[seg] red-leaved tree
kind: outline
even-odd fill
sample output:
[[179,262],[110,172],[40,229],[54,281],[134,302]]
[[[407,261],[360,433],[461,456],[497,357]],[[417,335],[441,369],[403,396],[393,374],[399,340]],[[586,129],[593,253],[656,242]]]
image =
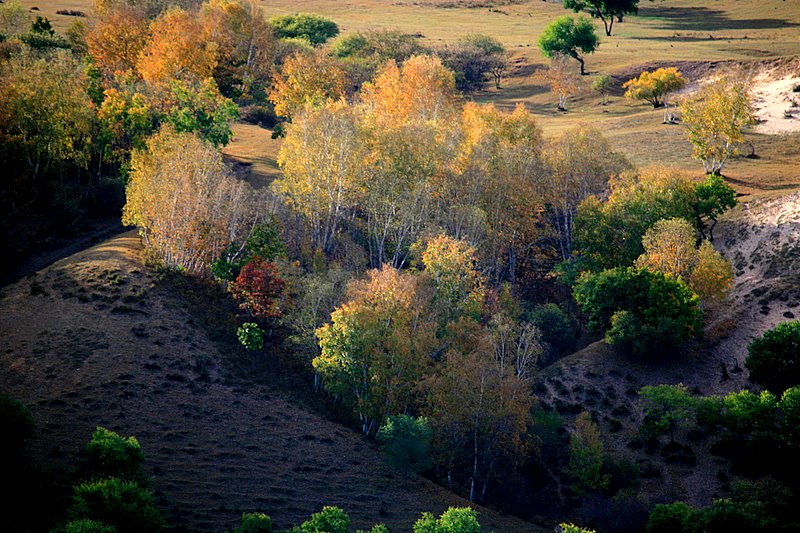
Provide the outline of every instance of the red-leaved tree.
[[284,291],[285,283],[274,264],[256,255],[244,265],[235,281],[231,286],[231,291],[234,297],[238,301],[241,308],[249,312],[255,317],[263,319],[276,318],[280,316],[282,312],[279,304]]

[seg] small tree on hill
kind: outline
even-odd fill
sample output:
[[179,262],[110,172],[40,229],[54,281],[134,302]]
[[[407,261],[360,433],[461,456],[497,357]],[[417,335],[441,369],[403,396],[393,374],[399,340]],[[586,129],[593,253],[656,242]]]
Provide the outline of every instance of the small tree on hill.
[[551,58],[548,68],[543,75],[549,83],[551,87],[552,92],[558,95],[559,101],[557,108],[560,111],[567,111],[566,105],[569,97],[581,91],[582,85],[580,76],[574,69],[569,56],[561,53],[554,53]]
[[275,265],[268,261],[256,256],[251,259],[242,269],[230,289],[234,296],[240,303],[240,307],[258,318],[265,319],[280,317],[282,313],[280,302],[284,292],[285,283]]
[[144,460],[144,455],[136,438],[132,436],[124,438],[114,432],[102,427],[97,427],[92,438],[85,446],[86,461],[84,467],[87,478],[119,477],[127,480],[140,481],[144,479],[142,464]]
[[759,383],[775,394],[780,394],[787,389],[800,383],[800,321],[794,320],[777,325],[752,341],[748,348],[749,354],[745,362],[745,366],[750,372],[750,379],[754,382]]
[[316,14],[310,13],[294,13],[296,14],[278,16],[271,18],[268,22],[279,38],[284,39],[301,38],[316,46],[324,43],[329,39],[339,34],[339,28],[337,24],[331,20]]
[[601,105],[607,105],[607,98],[613,85],[613,79],[608,75],[601,75],[596,78],[592,84],[592,89],[600,94],[602,99]]
[[585,75],[585,63],[581,54],[593,53],[599,45],[599,40],[594,27],[590,19],[583,17],[574,18],[567,16],[563,16],[556,19],[546,27],[539,39],[538,44],[543,54],[550,59],[555,53],[565,54],[577,60],[580,64],[580,74]]
[[481,533],[481,527],[477,519],[477,512],[473,509],[465,507],[461,508],[450,507],[447,511],[442,514],[438,520],[432,514],[427,512],[423,513],[421,518],[416,521],[413,527],[413,533]]
[[575,420],[575,431],[570,438],[570,458],[568,468],[568,472],[575,481],[571,487],[578,496],[585,496],[590,493],[603,490],[608,487],[610,479],[608,475],[601,473],[604,453],[597,424],[591,420],[590,414],[584,410]]
[[687,82],[686,78],[674,67],[668,68],[660,68],[654,71],[644,71],[636,78],[631,79],[623,84],[623,88],[627,90],[625,94],[626,98],[638,100],[644,100],[652,104],[655,109],[665,105],[665,98],[667,94],[683,88]]
[[698,184],[696,188],[696,206],[697,226],[702,235],[705,237],[706,220],[710,222],[708,226],[708,239],[713,242],[713,230],[717,222],[719,216],[736,205],[736,195],[735,190],[724,182],[721,176],[717,174],[710,174],[703,183]]
[[385,423],[380,429],[377,435],[377,439],[381,446],[390,464],[406,473],[412,472],[416,473],[424,471],[431,466],[430,451],[430,445],[432,434],[426,418],[422,417],[416,418],[406,415],[389,416]]
[[643,400],[644,421],[640,430],[646,438],[655,438],[668,432],[670,438],[670,442],[674,442],[674,433],[678,425],[689,419],[692,414],[696,402],[683,384],[672,385],[644,386],[639,393]]
[[621,23],[624,15],[638,13],[638,0],[563,0],[564,8],[571,9],[577,13],[582,11],[588,13],[594,18],[598,18],[604,23],[606,36],[611,36],[615,16]]

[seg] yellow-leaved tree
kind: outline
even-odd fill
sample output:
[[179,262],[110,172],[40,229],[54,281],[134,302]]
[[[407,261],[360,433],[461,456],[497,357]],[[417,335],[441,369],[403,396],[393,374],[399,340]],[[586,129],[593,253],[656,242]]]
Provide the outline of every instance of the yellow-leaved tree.
[[276,114],[288,118],[292,118],[309,105],[313,107],[321,106],[328,100],[339,100],[345,96],[345,70],[337,59],[320,49],[306,52],[297,52],[286,58],[279,72],[275,74],[272,88],[269,93],[269,99],[274,105]]
[[631,79],[624,83],[622,87],[626,90],[625,97],[629,99],[644,100],[652,104],[655,109],[665,105],[665,99],[667,94],[678,90],[684,87],[688,81],[676,67],[669,67],[667,68],[660,68],[653,71],[644,71],[638,77]]
[[543,74],[544,79],[548,82],[553,93],[557,94],[559,98],[557,109],[560,111],[566,111],[567,101],[569,97],[579,93],[586,87],[579,73],[575,71],[571,56],[561,53],[553,53],[547,68]]
[[125,73],[134,72],[141,53],[150,37],[150,25],[144,10],[125,3],[115,3],[108,6],[97,9],[85,38],[89,53],[95,64],[107,78]]
[[693,157],[702,161],[707,174],[720,174],[728,159],[739,153],[739,147],[744,140],[743,130],[756,122],[751,100],[749,79],[745,76],[717,77],[684,101],[681,106],[682,119],[687,128],[690,142],[694,145]]

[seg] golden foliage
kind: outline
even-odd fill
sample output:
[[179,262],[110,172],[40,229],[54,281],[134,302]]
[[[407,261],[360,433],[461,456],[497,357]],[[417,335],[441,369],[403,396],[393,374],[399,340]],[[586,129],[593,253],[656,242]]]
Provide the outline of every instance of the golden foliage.
[[276,115],[292,118],[308,106],[315,107],[323,105],[327,100],[337,100],[345,97],[345,72],[339,61],[331,57],[324,51],[320,49],[309,53],[298,52],[292,55],[285,60],[279,72],[275,74],[273,86],[269,94],[270,101],[274,104]]
[[636,78],[631,79],[624,83],[622,87],[626,90],[625,97],[629,99],[645,100],[651,103],[654,108],[663,106],[665,102],[665,96],[669,93],[683,88],[687,82],[686,78],[674,67],[660,68],[653,71],[644,71]]
[[143,10],[124,4],[120,4],[98,12],[86,36],[86,42],[89,53],[100,70],[108,77],[128,72],[134,71],[140,55],[150,37],[150,25]]

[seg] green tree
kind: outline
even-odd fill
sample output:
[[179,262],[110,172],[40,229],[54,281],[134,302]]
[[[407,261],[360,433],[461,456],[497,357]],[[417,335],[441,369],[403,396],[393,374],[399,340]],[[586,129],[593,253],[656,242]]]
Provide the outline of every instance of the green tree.
[[250,351],[259,351],[263,349],[265,332],[255,323],[248,322],[241,325],[237,330],[237,338],[242,346],[243,346]]
[[87,482],[75,486],[73,500],[68,513],[74,520],[85,519],[95,520],[114,527],[120,533],[157,533],[163,531],[165,524],[161,511],[156,507],[152,494],[134,482],[113,477]]
[[617,345],[624,350],[636,355],[659,354],[700,333],[702,329],[702,315],[699,305],[699,299],[684,282],[661,273],[643,269],[618,268],[595,274],[584,274],[577,282],[574,290],[575,298],[588,318],[589,329],[596,333],[605,333],[606,342]]
[[748,347],[749,354],[745,361],[745,366],[750,372],[750,380],[759,384],[776,394],[780,394],[790,387],[800,384],[800,321],[795,320],[782,323],[767,331],[761,336],[753,339]]
[[413,527],[413,533],[481,533],[481,527],[477,519],[477,512],[473,509],[466,507],[462,508],[451,507],[437,519],[430,513],[423,513],[420,519],[416,521]]
[[312,515],[310,519],[299,526],[292,529],[290,533],[349,533],[350,518],[341,508],[334,506],[325,506],[321,511]]
[[432,435],[427,419],[423,417],[416,418],[406,415],[389,416],[377,434],[377,438],[390,464],[394,467],[401,470],[406,474],[410,472],[418,473],[427,469],[431,466],[430,451],[430,446]]
[[14,461],[13,456],[21,452],[25,441],[32,437],[34,432],[34,423],[29,409],[22,403],[4,394],[0,394],[0,428],[3,428],[3,437],[0,441],[0,456],[5,460]]
[[316,14],[310,13],[294,13],[296,14],[277,16],[269,19],[269,23],[279,38],[284,39],[301,38],[316,46],[324,43],[329,39],[339,34],[339,28],[337,24],[331,20]]
[[273,526],[271,518],[267,514],[256,512],[251,513],[243,513],[241,520],[241,527],[234,529],[234,533],[273,533]]
[[144,455],[137,439],[132,436],[125,438],[114,432],[102,427],[97,427],[90,441],[85,445],[84,450],[86,458],[83,468],[86,477],[90,479],[97,479],[109,477],[116,477],[126,480],[141,482],[144,478],[142,467]]
[[646,528],[646,533],[690,533],[694,531],[694,527],[697,523],[697,510],[682,502],[676,502],[669,504],[656,504],[649,514],[648,520]]
[[173,80],[171,84],[171,95],[172,103],[164,118],[165,122],[172,125],[177,132],[194,132],[215,146],[225,146],[233,136],[230,126],[231,122],[238,117],[238,108],[235,103],[221,95],[215,81],[211,78],[195,83],[178,80]]
[[734,189],[723,181],[723,178],[717,174],[709,174],[705,181],[697,185],[696,190],[697,203],[696,204],[696,210],[697,224],[698,228],[705,237],[706,226],[708,229],[708,237],[713,243],[713,231],[719,217],[726,211],[736,206],[736,193]]
[[610,91],[613,86],[613,79],[608,75],[604,74],[599,76],[593,81],[592,85],[592,89],[600,94],[602,99],[601,105],[607,105],[607,98]]
[[696,402],[683,384],[672,385],[645,386],[638,392],[643,402],[643,409],[645,417],[640,432],[647,438],[655,438],[666,433],[670,435],[670,443],[674,442],[674,433],[679,425],[689,420],[693,412]]
[[575,422],[575,430],[570,437],[570,458],[567,471],[574,481],[570,488],[579,496],[585,496],[593,492],[605,490],[608,486],[610,479],[609,475],[601,473],[604,457],[604,451],[597,424],[591,420],[590,414],[585,411],[578,415]]
[[566,9],[571,9],[577,13],[582,11],[589,13],[592,17],[598,18],[604,23],[606,36],[611,36],[615,17],[621,22],[624,15],[638,13],[638,4],[639,0],[564,0],[563,4]]
[[99,521],[87,519],[81,519],[79,520],[75,520],[67,523],[64,529],[65,533],[117,533],[118,530],[113,526],[105,524]]
[[538,44],[545,57],[551,57],[556,53],[561,53],[572,57],[580,63],[581,74],[585,74],[585,62],[581,54],[593,53],[599,45],[599,39],[596,34],[594,26],[589,18],[582,17],[574,18],[567,16],[557,18],[546,27],[538,40]]

